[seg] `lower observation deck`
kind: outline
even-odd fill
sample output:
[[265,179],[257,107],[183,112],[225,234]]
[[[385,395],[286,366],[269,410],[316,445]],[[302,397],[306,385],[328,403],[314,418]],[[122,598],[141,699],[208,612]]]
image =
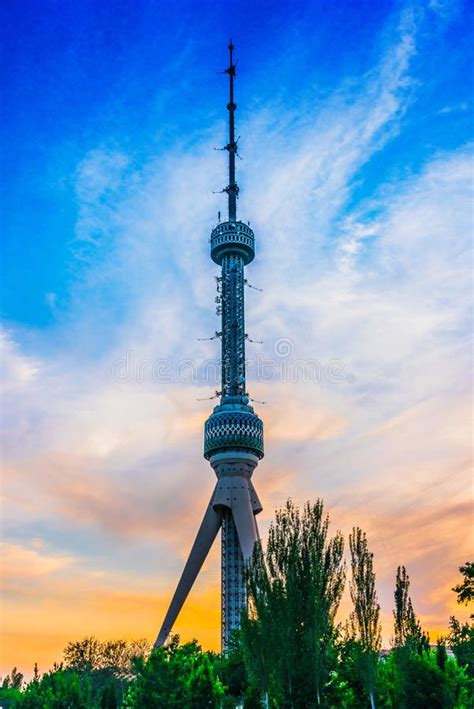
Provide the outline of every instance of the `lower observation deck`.
[[251,407],[231,407],[225,405],[216,407],[213,413],[205,423],[204,442],[204,457],[209,460],[215,453],[233,450],[244,450],[252,453],[260,459],[264,456],[263,424],[260,418],[252,411]]

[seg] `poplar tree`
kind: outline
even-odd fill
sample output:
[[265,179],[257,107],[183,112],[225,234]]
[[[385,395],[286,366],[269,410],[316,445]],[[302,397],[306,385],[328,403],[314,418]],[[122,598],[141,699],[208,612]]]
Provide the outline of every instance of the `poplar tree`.
[[345,571],[343,556],[344,540],[339,532],[331,539],[328,534],[329,520],[320,499],[314,504],[306,503],[302,513],[289,499],[285,507],[277,511],[275,522],[270,526],[266,554],[257,549],[248,572],[249,615],[242,621],[242,639],[248,672],[258,674],[260,687],[269,702],[268,696],[279,704],[292,707],[320,705],[334,658],[335,617],[344,587]]
[[412,601],[409,595],[410,580],[408,575],[404,566],[399,566],[397,570],[395,594],[394,627],[395,634],[394,643],[396,648],[404,648],[409,651],[415,651],[421,655],[424,651],[429,653],[429,636],[424,633],[414,611]]
[[265,558],[261,545],[257,544],[254,549],[252,565],[248,567],[246,576],[248,600],[248,612],[242,614],[240,636],[245,666],[251,683],[260,689],[263,695],[265,708],[269,706],[269,689],[278,694],[278,676],[277,665],[281,655],[282,648],[275,644],[279,641],[277,627],[278,620],[277,600],[275,591],[265,564]]
[[361,682],[369,697],[372,709],[375,709],[375,691],[377,668],[381,643],[380,606],[378,602],[375,583],[375,573],[373,567],[373,554],[369,551],[365,532],[358,528],[353,528],[352,532],[349,537],[352,576],[350,586],[350,593],[354,608],[350,620],[352,635],[357,645],[358,655],[356,663],[360,677]]

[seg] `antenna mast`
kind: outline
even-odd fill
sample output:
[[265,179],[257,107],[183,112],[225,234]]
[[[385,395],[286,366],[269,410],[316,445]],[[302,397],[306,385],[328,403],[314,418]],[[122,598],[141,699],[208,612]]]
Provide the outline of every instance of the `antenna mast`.
[[235,140],[235,118],[234,116],[237,106],[234,101],[234,79],[236,75],[236,68],[233,62],[233,52],[234,46],[231,39],[229,45],[229,58],[230,56],[229,66],[225,71],[229,76],[229,87],[230,99],[227,108],[229,112],[229,142],[225,147],[229,154],[229,183],[225,190],[228,195],[228,215],[229,222],[236,222],[236,202],[239,189],[235,179],[235,158],[237,151],[237,144]]

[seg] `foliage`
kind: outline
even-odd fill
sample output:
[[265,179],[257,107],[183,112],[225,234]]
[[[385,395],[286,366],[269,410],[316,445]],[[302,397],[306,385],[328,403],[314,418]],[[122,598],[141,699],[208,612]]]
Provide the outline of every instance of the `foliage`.
[[[450,631],[447,640],[450,646],[459,666],[464,668],[469,680],[470,695],[474,705],[474,624],[466,622],[462,623],[453,616],[450,616],[449,627]],[[454,587],[453,590],[458,596],[458,603],[467,603],[473,600],[474,594],[474,564],[469,562],[459,568],[461,573],[464,577],[463,582]]]
[[451,615],[449,623],[450,632],[448,636],[448,642],[456,658],[458,663],[461,667],[465,667],[469,676],[474,678],[474,625],[467,623],[462,623]]
[[378,602],[375,584],[375,574],[373,568],[373,554],[369,551],[366,536],[360,528],[353,528],[349,540],[352,576],[350,587],[350,593],[354,608],[350,618],[351,634],[354,640],[353,649],[355,669],[370,700],[372,708],[376,707],[374,696],[379,653],[381,648],[380,606]]
[[460,604],[467,604],[470,602],[474,601],[474,562],[465,562],[467,563],[458,569],[463,576],[463,581],[452,589],[458,595],[457,602]]
[[444,672],[445,670],[448,657],[446,648],[445,639],[441,637],[437,639],[436,656],[436,662],[440,670]]
[[444,671],[439,668],[437,661],[437,653],[431,652],[420,655],[415,653],[399,652],[395,649],[380,665],[377,690],[380,705],[386,707],[395,707],[399,709],[427,709],[467,709],[470,705],[467,679],[465,673],[457,664],[455,660],[447,659]]
[[4,709],[15,706],[21,697],[21,692],[20,692],[23,682],[23,674],[14,667],[9,675],[6,675],[0,682],[0,706]]
[[424,633],[414,611],[412,601],[409,595],[410,580],[408,575],[404,566],[397,568],[395,595],[394,626],[395,634],[394,643],[395,647],[399,649],[403,648],[409,652],[416,652],[420,654],[424,651],[429,653],[429,635]]
[[21,691],[16,688],[7,688],[2,686],[0,689],[0,706],[4,709],[9,709],[12,707],[18,706],[18,703],[21,699]]
[[100,641],[94,637],[86,637],[81,640],[68,643],[63,652],[65,668],[74,671],[82,678],[87,677],[91,684],[93,701],[99,706],[112,709],[121,705],[127,690],[128,684],[133,676],[132,666],[135,659],[146,655],[149,651],[149,643],[145,640],[134,640],[128,641],[122,640]]
[[368,701],[366,688],[362,681],[362,676],[359,663],[360,659],[361,649],[360,645],[354,637],[349,624],[345,624],[344,633],[339,638],[337,643],[338,655],[338,681],[350,688],[351,694],[351,703],[347,706],[356,706],[365,707]]
[[93,706],[92,693],[92,685],[88,677],[81,677],[75,672],[69,670],[57,669],[43,675],[41,679],[30,682],[15,706],[25,709],[64,709],[69,706],[75,709],[89,709]]
[[20,690],[23,682],[23,674],[17,670],[17,667],[13,667],[10,675],[6,675],[1,684],[2,689],[11,689]]
[[141,657],[134,661],[135,678],[130,685],[124,703],[125,707],[134,708],[161,709],[165,707],[170,709],[179,708],[199,709],[203,707],[216,707],[224,693],[222,685],[215,672],[209,653],[204,653],[195,641],[179,646],[179,636],[174,635],[168,646],[154,649],[146,661]]
[[247,588],[251,614],[242,618],[242,642],[245,662],[250,681],[258,686],[267,705],[313,706],[315,696],[318,705],[322,703],[326,690],[331,684],[331,671],[335,670],[337,663],[335,647],[336,630],[334,621],[344,586],[343,538],[340,533],[328,539],[329,518],[325,515],[321,499],[313,505],[307,502],[302,513],[289,499],[285,508],[277,511],[275,523],[270,527],[266,554],[257,546],[247,576]]
[[240,698],[244,697],[248,686],[247,675],[240,638],[240,631],[234,631],[231,637],[228,649],[226,653],[221,655],[210,653],[209,654],[213,661],[216,673],[222,684],[226,689],[226,693],[229,697]]
[[130,678],[132,674],[132,663],[135,658],[146,655],[150,649],[148,641],[143,639],[127,641],[122,639],[102,642],[94,637],[87,637],[79,641],[70,642],[63,651],[64,665],[67,669],[71,669],[81,674],[107,670],[117,678]]

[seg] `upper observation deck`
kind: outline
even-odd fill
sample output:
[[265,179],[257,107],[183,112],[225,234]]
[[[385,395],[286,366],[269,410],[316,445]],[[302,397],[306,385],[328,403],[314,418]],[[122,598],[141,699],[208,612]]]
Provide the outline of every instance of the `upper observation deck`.
[[245,266],[254,259],[255,251],[254,249],[255,239],[253,231],[248,225],[240,221],[228,221],[220,223],[212,230],[210,239],[211,249],[211,257],[214,262],[221,266],[223,257],[225,254],[235,254],[243,256]]

